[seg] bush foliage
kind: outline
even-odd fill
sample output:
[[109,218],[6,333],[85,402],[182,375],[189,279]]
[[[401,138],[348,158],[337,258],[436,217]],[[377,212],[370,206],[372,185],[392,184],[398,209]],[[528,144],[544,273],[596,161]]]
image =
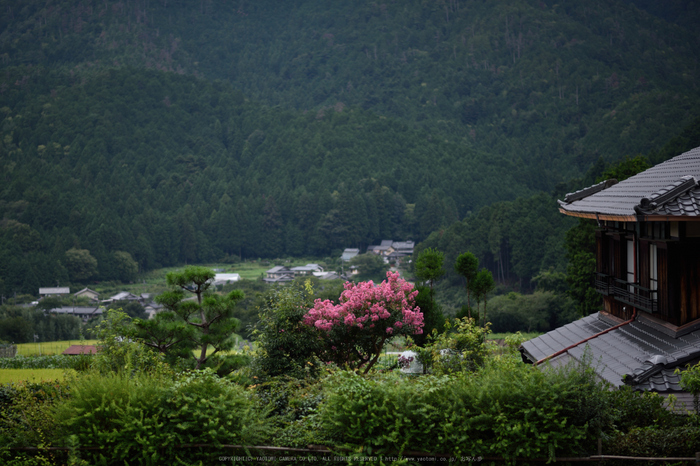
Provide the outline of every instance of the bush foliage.
[[174,379],[144,374],[131,377],[122,373],[101,374],[93,373],[73,381],[70,397],[57,406],[56,419],[63,438],[73,437],[81,446],[99,446],[101,450],[85,450],[80,453],[93,465],[128,464],[158,465],[166,463],[174,464],[180,460],[194,460],[200,452],[174,447],[184,444],[255,444],[266,437],[267,423],[264,410],[255,410],[252,400],[243,388],[220,378],[209,369],[184,374]]
[[29,357],[17,356],[13,358],[0,358],[0,369],[72,369],[80,371],[88,369],[93,360],[93,356],[88,354],[81,354],[79,355],[61,355],[39,356],[31,356]]
[[341,372],[330,379],[326,403],[321,408],[323,426],[343,442],[364,447],[368,450],[390,452],[416,451],[465,455],[500,456],[513,459],[517,457],[549,457],[584,454],[592,447],[603,427],[610,425],[610,412],[606,389],[598,384],[591,369],[585,366],[571,367],[564,370],[539,371],[507,357],[488,364],[476,374],[457,376],[424,376],[414,379],[392,373],[368,379],[349,372]]

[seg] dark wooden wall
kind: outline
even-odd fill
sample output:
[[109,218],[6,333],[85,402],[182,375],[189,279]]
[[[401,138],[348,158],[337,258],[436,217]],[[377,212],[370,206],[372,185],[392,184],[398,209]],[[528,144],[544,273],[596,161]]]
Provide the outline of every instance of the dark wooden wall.
[[669,244],[669,266],[668,270],[669,282],[669,305],[676,310],[678,325],[683,325],[700,318],[700,243],[696,240],[687,240],[682,242]]

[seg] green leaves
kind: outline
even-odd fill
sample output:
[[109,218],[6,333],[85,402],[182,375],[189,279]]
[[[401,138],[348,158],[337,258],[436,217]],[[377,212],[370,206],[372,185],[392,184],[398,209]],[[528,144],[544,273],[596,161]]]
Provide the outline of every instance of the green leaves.
[[394,373],[382,375],[369,379],[350,372],[337,373],[329,380],[327,400],[321,407],[321,416],[324,427],[345,442],[382,452],[416,451],[491,456],[537,458],[579,454],[598,436],[598,431],[591,427],[597,417],[605,417],[609,406],[596,404],[594,409],[582,414],[581,408],[590,398],[606,397],[607,389],[598,385],[593,374],[584,367],[571,367],[563,371],[543,372],[509,358],[492,361],[483,368],[467,377],[449,376],[433,376],[407,377]]
[[308,283],[305,288],[293,286],[268,290],[264,297],[264,303],[259,313],[259,319],[254,332],[259,351],[256,363],[264,374],[270,376],[286,375],[301,378],[319,373],[320,365],[316,357],[322,348],[322,340],[318,338],[315,329],[304,324],[302,320],[313,303],[313,291]]
[[459,255],[455,261],[454,266],[454,270],[465,279],[465,286],[467,293],[467,302],[469,306],[469,300],[470,284],[476,276],[479,262],[475,255],[470,252],[466,252]]
[[110,450],[109,460],[99,458],[100,452],[85,451],[80,453],[93,460],[90,464],[113,464],[118,461],[132,464],[157,465],[176,462],[178,458],[191,460],[199,454],[187,449],[174,449],[173,445],[199,443],[217,444],[226,443],[258,444],[264,435],[269,435],[269,421],[264,419],[264,412],[257,411],[243,388],[218,377],[210,370],[187,373],[175,379],[142,375],[131,377],[120,374],[89,374],[71,381],[71,396],[59,404],[56,410],[56,419],[60,427],[60,436],[75,436],[80,446],[99,446]]
[[446,273],[443,267],[444,259],[444,254],[439,250],[431,248],[427,248],[419,253],[414,265],[416,277],[422,280],[431,282],[431,288],[434,281],[442,277]]
[[694,399],[694,406],[696,414],[700,416],[700,362],[692,366],[688,365],[685,371],[676,370],[676,373],[681,373],[681,378],[680,382],[682,387],[693,395]]
[[201,296],[211,285],[215,276],[215,272],[205,267],[193,266],[188,266],[181,272],[171,272],[167,274],[166,278],[168,285],[178,287],[196,294],[201,304]]
[[[219,352],[231,349],[235,343],[235,333],[240,325],[240,321],[234,317],[235,306],[244,296],[242,291],[234,290],[224,296],[207,293],[215,276],[214,270],[203,267],[189,266],[180,272],[171,272],[167,274],[167,284],[180,288],[163,293],[155,299],[171,313],[156,318],[151,322],[139,322],[136,326],[138,330],[137,335],[149,346],[163,353],[181,356],[187,351],[188,343],[199,349],[199,355],[194,357],[196,369],[203,367],[211,356]],[[197,297],[197,302],[184,300],[184,291],[193,292]],[[213,352],[207,355],[209,346],[213,347]]]

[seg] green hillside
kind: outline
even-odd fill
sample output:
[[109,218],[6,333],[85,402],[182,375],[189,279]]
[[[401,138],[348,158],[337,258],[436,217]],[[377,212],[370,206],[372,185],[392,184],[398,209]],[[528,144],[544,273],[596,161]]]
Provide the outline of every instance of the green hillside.
[[340,103],[360,107],[453,135],[461,142],[522,160],[527,170],[523,181],[540,190],[587,168],[600,154],[610,157],[647,152],[673,136],[676,127],[689,122],[697,95],[698,35],[659,19],[622,2],[460,1],[361,2],[271,1],[248,2],[116,2],[38,2],[3,2],[4,19],[1,51],[4,65],[41,64],[80,74],[104,67],[135,66],[229,81],[246,96],[269,104],[314,111]]
[[[314,0],[280,2],[86,1],[0,1],[0,249],[0,289],[6,294],[57,282],[128,279],[134,275],[129,255],[141,269],[233,257],[269,257],[337,254],[345,247],[362,247],[385,238],[423,240],[434,231],[496,202],[513,202],[581,176],[601,156],[609,160],[658,150],[696,117],[699,46],[697,34],[622,2],[479,1],[325,2]],[[82,271],[69,251],[88,250],[97,263]]]

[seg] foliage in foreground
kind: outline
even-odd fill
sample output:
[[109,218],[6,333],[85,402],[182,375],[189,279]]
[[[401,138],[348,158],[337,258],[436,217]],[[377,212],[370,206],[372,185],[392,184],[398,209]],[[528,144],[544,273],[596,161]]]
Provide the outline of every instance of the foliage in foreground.
[[474,318],[458,318],[451,322],[447,320],[444,325],[445,332],[441,333],[435,332],[428,338],[430,343],[421,348],[416,348],[419,362],[423,365],[424,373],[432,373],[436,375],[473,372],[483,366],[487,357],[486,336],[491,332],[488,324],[484,327],[480,327]]
[[256,444],[265,437],[268,422],[265,418],[266,410],[257,410],[245,389],[217,376],[209,369],[184,374],[174,379],[142,374],[132,377],[122,374],[89,374],[72,382],[71,396],[57,406],[56,420],[62,442],[71,436],[82,446],[99,446],[105,450],[88,450],[80,453],[92,464],[161,464],[189,458],[190,450],[172,449],[174,445],[199,443],[212,444]]
[[321,408],[324,428],[332,432],[343,442],[385,452],[420,451],[436,453],[449,452],[458,455],[502,456],[506,458],[525,457],[550,457],[582,454],[593,445],[603,426],[611,424],[606,402],[594,402],[606,399],[606,389],[597,383],[591,369],[583,367],[557,371],[541,371],[506,358],[491,363],[475,375],[453,377],[441,376],[422,376],[417,379],[407,378],[394,373],[370,379],[346,372],[338,374],[331,379],[327,402]]
[[[535,457],[585,456],[596,451],[597,437],[604,437],[604,453],[632,454],[638,446],[651,456],[690,455],[698,437],[697,416],[681,417],[667,411],[658,395],[636,393],[626,389],[611,391],[598,383],[591,369],[585,365],[541,371],[516,361],[514,354],[487,357],[484,366],[473,372],[444,375],[407,376],[397,372],[371,373],[365,376],[326,367],[317,378],[272,377],[259,384],[246,388],[219,377],[211,370],[188,372],[181,375],[124,371],[117,373],[87,372],[65,383],[5,385],[0,390],[0,441],[9,446],[102,446],[107,450],[79,450],[69,453],[76,465],[81,458],[89,464],[156,464],[197,461],[222,454],[215,448],[216,444],[262,444],[302,448],[310,444],[324,445],[361,455],[391,454],[412,451],[474,456]],[[0,450],[0,459],[7,464],[41,464],[36,456],[11,463],[11,452]],[[176,448],[176,444],[208,443],[215,446],[207,449]],[[42,453],[45,464],[65,464],[64,458]]]
[[[171,272],[167,274],[167,284],[175,289],[157,296],[156,301],[164,306],[166,311],[158,313],[153,320],[135,320],[136,334],[145,344],[165,354],[175,350],[179,356],[183,356],[189,348],[196,348],[200,354],[194,357],[196,369],[204,368],[211,357],[218,353],[230,350],[235,344],[235,334],[241,322],[233,316],[236,302],[243,298],[243,293],[239,290],[234,290],[223,296],[209,292],[215,277],[215,271],[204,267],[189,266],[180,272]],[[196,294],[196,301],[185,299],[185,291]],[[207,356],[208,347],[214,348],[212,352]]]
[[259,320],[253,333],[259,350],[254,365],[262,373],[258,375],[275,376],[286,375],[302,379],[307,372],[316,373],[318,366],[316,355],[320,352],[321,344],[315,333],[314,329],[304,324],[304,318],[309,308],[312,304],[313,290],[308,282],[304,288],[292,286],[274,289],[267,294],[259,316]]
[[25,356],[17,356],[13,358],[0,358],[0,369],[64,369],[87,370],[92,362],[93,356],[88,354],[82,354],[78,355],[61,355],[39,356],[23,357]]

